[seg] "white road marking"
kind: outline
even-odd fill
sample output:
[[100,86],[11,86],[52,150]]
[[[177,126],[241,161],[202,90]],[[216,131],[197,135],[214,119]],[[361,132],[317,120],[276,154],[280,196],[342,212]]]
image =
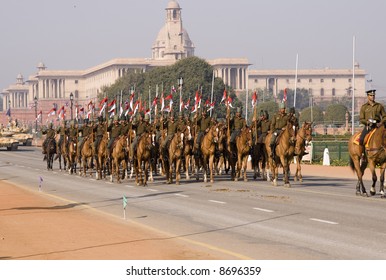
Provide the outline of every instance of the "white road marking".
[[221,204],[226,204],[226,202],[219,201],[213,200],[209,200],[209,202],[211,202]]
[[148,191],[154,192],[158,192],[158,190],[154,189],[148,189]]
[[271,213],[275,211],[267,209],[259,208],[254,208],[252,209],[264,212],[268,212]]
[[310,218],[310,220],[318,222],[330,224],[335,225],[339,224],[338,223],[326,220],[323,220],[314,218]]
[[176,196],[183,197],[190,197],[187,195],[179,194],[175,194]]

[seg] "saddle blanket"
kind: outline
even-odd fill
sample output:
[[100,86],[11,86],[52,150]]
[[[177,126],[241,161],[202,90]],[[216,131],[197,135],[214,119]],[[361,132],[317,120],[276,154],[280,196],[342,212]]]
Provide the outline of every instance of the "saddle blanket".
[[[368,143],[371,138],[375,132],[377,130],[375,129],[374,129],[370,131],[371,132],[367,134],[364,140],[365,146],[367,149],[368,147]],[[361,133],[358,133],[357,136],[353,142],[354,144],[359,145],[359,142]]]

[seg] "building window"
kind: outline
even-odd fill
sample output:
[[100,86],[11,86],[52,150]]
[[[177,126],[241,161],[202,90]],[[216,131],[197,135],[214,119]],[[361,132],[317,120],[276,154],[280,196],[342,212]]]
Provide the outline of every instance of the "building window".
[[297,82],[300,83],[301,83],[301,79],[298,79]]
[[312,83],[312,79],[309,79],[309,83]]
[[254,82],[257,83],[258,83],[258,79],[254,79]]
[[77,100],[79,97],[79,91],[77,90],[75,90],[75,96],[74,96]]
[[334,79],[333,77],[332,82],[335,83],[335,78]]
[[320,92],[320,96],[324,96],[324,88],[321,88]]
[[323,83],[324,81],[324,79],[320,79],[320,82]]
[[334,87],[332,90],[332,96],[335,96],[336,95],[336,91]]
[[78,84],[78,80],[75,80],[75,84]]
[[289,84],[290,83],[289,79],[286,79],[286,83]]
[[351,77],[350,79],[349,77],[348,82],[351,83],[352,81]]

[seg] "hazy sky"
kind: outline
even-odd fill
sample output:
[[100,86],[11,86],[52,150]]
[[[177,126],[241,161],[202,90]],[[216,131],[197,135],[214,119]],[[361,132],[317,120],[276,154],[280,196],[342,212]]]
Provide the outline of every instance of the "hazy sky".
[[[248,0],[178,0],[182,10],[183,24],[196,48],[195,53],[198,57],[209,59],[225,57],[247,57],[253,69],[295,69],[296,55],[299,54],[299,69],[312,69],[325,67],[351,69],[353,56],[353,35],[356,39],[355,58],[373,81],[372,85],[379,95],[386,96],[386,0],[353,1],[349,0],[272,0],[268,1]],[[16,77],[20,72],[26,79],[36,71],[36,67],[39,62],[44,62],[48,69],[55,70],[86,69],[117,57],[151,57],[151,47],[165,21],[165,8],[170,0],[2,0],[0,12],[0,90],[17,81]]]

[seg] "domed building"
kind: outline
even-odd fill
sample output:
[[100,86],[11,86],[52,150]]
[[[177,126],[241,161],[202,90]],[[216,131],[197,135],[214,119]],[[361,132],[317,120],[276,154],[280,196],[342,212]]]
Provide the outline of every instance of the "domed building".
[[177,60],[182,59],[188,57],[194,56],[194,50],[195,48],[193,42],[191,41],[187,31],[183,27],[182,23],[181,10],[182,10],[179,5],[176,1],[173,0],[168,3],[166,10],[166,20],[165,24],[161,29],[158,34],[156,39],[152,47],[152,59],[157,60],[161,60],[165,59],[170,60]]

